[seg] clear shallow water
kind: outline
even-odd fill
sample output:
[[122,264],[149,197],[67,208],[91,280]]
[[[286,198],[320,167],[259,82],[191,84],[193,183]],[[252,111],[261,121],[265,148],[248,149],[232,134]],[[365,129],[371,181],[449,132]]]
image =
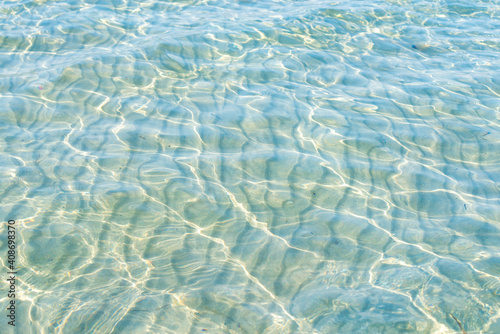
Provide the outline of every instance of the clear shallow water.
[[[15,218],[18,228],[18,303],[16,331],[1,323],[2,332],[31,333],[453,333],[461,331],[451,314],[461,322],[468,333],[500,333],[500,158],[499,3],[495,1],[234,1],[107,2],[3,1],[0,6],[0,110],[1,254],[6,254],[6,220]],[[0,303],[4,310],[9,300],[3,292]]]

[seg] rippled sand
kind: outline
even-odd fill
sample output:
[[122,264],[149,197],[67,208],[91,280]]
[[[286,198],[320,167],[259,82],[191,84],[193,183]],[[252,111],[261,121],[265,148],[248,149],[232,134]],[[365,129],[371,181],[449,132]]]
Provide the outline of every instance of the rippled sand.
[[[500,81],[499,4],[494,1],[256,1],[26,1],[0,3],[0,192],[2,276],[6,278],[6,220],[15,219],[18,227],[18,304],[16,333],[459,333],[459,321],[468,333],[500,333]],[[13,333],[2,312],[1,333]],[[4,311],[9,301],[2,292],[0,303]]]

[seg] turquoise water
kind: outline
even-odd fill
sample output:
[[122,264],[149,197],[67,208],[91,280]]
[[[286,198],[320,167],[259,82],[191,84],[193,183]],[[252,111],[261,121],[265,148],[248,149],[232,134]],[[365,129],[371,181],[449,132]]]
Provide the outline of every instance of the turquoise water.
[[[1,1],[0,10],[0,259],[2,264],[0,333],[461,333],[458,321],[467,333],[500,333],[500,3],[496,1],[379,1],[63,1]],[[7,325],[7,220],[17,221],[17,316],[15,329]]]

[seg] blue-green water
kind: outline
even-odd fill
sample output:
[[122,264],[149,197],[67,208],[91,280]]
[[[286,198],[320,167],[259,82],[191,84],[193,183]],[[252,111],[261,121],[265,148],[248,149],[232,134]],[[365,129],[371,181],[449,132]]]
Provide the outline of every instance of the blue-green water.
[[[357,1],[24,1],[2,1],[0,5],[0,186],[1,333],[461,333],[458,321],[468,333],[500,333],[500,3],[496,1],[465,0],[417,1],[393,0]],[[17,262],[16,328],[7,325],[7,220],[16,220]]]

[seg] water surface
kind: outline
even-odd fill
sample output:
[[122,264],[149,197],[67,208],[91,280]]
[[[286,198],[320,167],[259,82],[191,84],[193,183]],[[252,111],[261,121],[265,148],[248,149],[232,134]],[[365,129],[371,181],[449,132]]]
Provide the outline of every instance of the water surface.
[[[7,326],[4,314],[0,329],[12,333],[460,333],[455,317],[468,333],[500,333],[500,66],[500,2],[475,0],[408,1],[400,0],[350,1],[63,1],[3,1],[0,6],[0,172],[1,254],[6,254],[6,220],[16,219],[18,244],[17,327]],[[9,301],[3,292],[0,302],[4,311]]]

